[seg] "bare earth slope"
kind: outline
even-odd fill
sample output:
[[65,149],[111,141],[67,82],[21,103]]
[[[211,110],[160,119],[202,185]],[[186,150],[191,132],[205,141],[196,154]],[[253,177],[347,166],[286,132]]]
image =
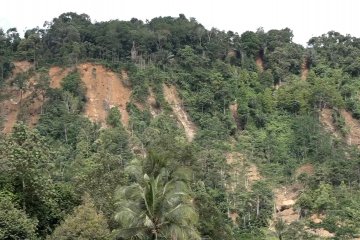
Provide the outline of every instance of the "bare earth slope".
[[347,128],[348,126],[349,131],[346,137],[347,144],[354,145],[360,146],[360,121],[352,117],[351,113],[345,110],[341,110],[341,114],[345,120],[345,124]]
[[262,72],[264,71],[264,64],[263,59],[259,56],[257,57],[256,58],[256,64],[258,68],[259,71]]
[[301,65],[301,80],[305,81],[307,78],[309,72],[309,68],[308,68],[306,60],[304,60],[304,61]]
[[[21,105],[24,101],[30,94],[30,92],[20,90],[9,86],[4,89],[4,93],[5,92],[9,95],[6,100],[1,103],[0,114],[4,121],[3,126],[2,132],[6,133],[10,133],[17,120],[20,111]],[[13,70],[12,75],[14,77],[19,74],[24,73],[30,70],[33,65],[29,62],[25,61],[21,61],[19,62],[15,62],[13,63],[15,67]],[[33,82],[32,80],[28,82]],[[8,79],[11,80],[12,78]]]
[[193,140],[196,133],[196,128],[195,124],[191,121],[185,110],[183,108],[182,102],[178,96],[176,89],[174,86],[170,86],[170,87],[164,84],[163,89],[164,87],[164,95],[166,100],[170,105],[179,122],[181,123],[184,128],[186,136],[189,142]]
[[53,88],[60,88],[61,86],[61,80],[67,76],[69,74],[70,70],[70,69],[67,68],[65,69],[58,67],[51,67],[49,71],[49,75],[51,80],[50,83],[50,87]]
[[335,137],[340,138],[341,134],[339,132],[336,128],[332,114],[333,113],[332,109],[326,108],[324,108],[320,113],[320,121],[326,130],[334,135]]
[[125,87],[120,77],[115,73],[102,66],[89,63],[78,65],[78,70],[81,74],[81,78],[85,85],[87,101],[85,108],[85,115],[92,121],[101,123],[105,126],[107,111],[112,107],[117,107],[121,114],[121,120],[124,126],[128,126],[129,116],[126,110],[127,103],[130,101],[131,91],[129,88]]

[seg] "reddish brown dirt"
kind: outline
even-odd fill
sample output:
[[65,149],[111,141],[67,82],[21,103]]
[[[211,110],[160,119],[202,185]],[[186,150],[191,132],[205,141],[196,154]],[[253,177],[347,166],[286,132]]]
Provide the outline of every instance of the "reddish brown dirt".
[[[115,73],[107,69],[102,66],[89,63],[78,65],[78,69],[81,75],[81,78],[85,85],[86,89],[86,95],[88,99],[85,108],[85,114],[91,121],[100,123],[105,125],[108,110],[112,107],[117,107],[121,114],[121,121],[126,128],[128,126],[129,116],[126,110],[127,103],[130,102],[131,90],[123,85],[122,79],[126,77],[123,72],[121,78]],[[127,82],[127,79],[123,80]]]
[[307,78],[309,71],[309,69],[307,65],[307,61],[305,59],[304,61],[301,65],[301,80],[305,81]]
[[27,61],[19,61],[17,62],[13,62],[13,63],[15,67],[13,70],[13,75],[17,75],[17,74],[26,72],[32,68],[33,66],[33,64]]
[[259,56],[257,57],[256,58],[256,64],[258,68],[259,71],[262,72],[264,71],[264,64],[263,59]]
[[317,224],[322,223],[324,218],[325,218],[325,215],[321,214],[313,214],[310,218],[311,221]]
[[[27,90],[34,85],[34,79],[30,79],[28,82],[28,86],[25,88],[26,90],[22,92],[14,87],[5,87],[4,92],[8,93],[9,95],[8,99],[1,102],[2,106],[0,111],[0,115],[4,118],[4,122],[2,132],[5,133],[10,133],[17,120],[20,109],[20,99],[22,102],[22,103],[26,102],[26,98],[31,95],[31,91]],[[22,61],[18,62],[13,63],[15,67],[12,73],[13,77],[19,74],[27,72],[33,65],[26,61]],[[21,94],[23,99],[21,100]]]
[[358,120],[352,117],[351,113],[345,110],[341,110],[341,114],[345,120],[345,124],[347,128],[348,126],[349,131],[346,137],[346,140],[348,144],[353,145],[360,146],[360,124]]
[[179,122],[180,122],[183,127],[185,131],[186,136],[189,142],[193,140],[196,133],[196,127],[195,125],[190,119],[183,107],[182,101],[181,100],[178,96],[176,89],[174,86],[170,86],[170,87],[164,84],[163,86],[165,99],[170,105]]
[[[300,194],[303,189],[303,184],[296,183],[289,186],[284,186],[273,190],[275,197],[274,214],[273,219],[277,219],[281,218],[285,223],[290,224],[295,221],[299,220],[299,213],[293,208]],[[305,164],[297,168],[295,172],[295,177],[303,173],[310,175],[314,174],[314,166],[311,164]],[[274,227],[272,223],[270,228]]]
[[[242,185],[249,191],[251,191],[251,187],[255,181],[259,180],[262,178],[256,166],[257,165],[246,163],[246,159],[241,153],[235,152],[231,152],[226,155],[226,162],[229,166],[229,171],[228,173],[229,177],[226,182],[225,187],[229,195],[229,204],[231,204],[232,195],[236,193],[238,185]],[[232,220],[233,224],[236,224],[236,220],[239,216],[236,211],[228,211],[228,217]]]
[[228,59],[229,58],[234,57],[236,57],[237,54],[235,50],[231,49],[233,50],[229,50],[227,54]]
[[[4,90],[10,93],[10,98],[2,102],[3,106],[1,113],[1,116],[4,116],[5,118],[4,126],[2,131],[5,133],[9,133],[12,129],[16,122],[22,106],[27,106],[27,109],[30,114],[29,123],[30,126],[34,126],[37,122],[40,116],[37,114],[38,110],[42,105],[42,101],[38,100],[37,98],[33,98],[34,89],[29,85],[26,90],[21,94],[20,90],[12,88],[8,88]],[[28,81],[31,82],[33,78]]]
[[230,110],[232,115],[234,118],[234,120],[237,116],[237,114],[238,104],[236,103],[232,104],[229,106],[229,108]]
[[5,133],[10,133],[17,120],[17,117],[20,109],[17,105],[17,101],[16,101],[12,99],[11,100],[7,100],[2,103],[3,107],[2,108],[1,114],[4,118],[4,122],[2,132]]
[[340,138],[341,135],[337,130],[334,124],[334,120],[332,114],[333,113],[331,109],[325,108],[320,113],[320,121],[327,131],[333,134],[335,137]]
[[[273,219],[282,219],[285,223],[290,224],[298,220],[299,218],[299,214],[294,207],[297,200],[303,190],[303,185],[298,183],[288,186],[284,186],[280,188],[274,190],[275,198],[275,211]],[[317,229],[313,229],[305,226],[305,231],[324,238],[334,237],[335,235],[322,228]],[[314,167],[310,164],[306,164],[295,170],[296,174],[306,173],[310,175],[314,173]],[[319,215],[315,214],[310,217],[311,221],[315,223],[321,223],[325,217],[324,215]],[[271,222],[270,229],[274,231],[274,222]]]
[[335,234],[328,231],[323,228],[313,229],[308,229],[310,228],[306,229],[304,229],[308,232],[315,235],[319,236],[323,238],[331,238],[335,237]]
[[149,90],[149,95],[147,101],[148,106],[149,104],[149,109],[151,114],[154,118],[160,114],[162,110],[160,109],[162,108],[157,107],[157,105],[155,95],[151,88]]
[[236,124],[238,129],[241,129],[241,126],[237,110],[238,108],[238,104],[236,103],[234,103],[230,105],[229,108],[233,118]]
[[134,102],[134,104],[140,111],[144,111],[145,109],[145,107],[142,103],[138,102]]
[[245,158],[241,153],[235,152],[231,152],[226,155],[226,160],[227,164],[231,167],[231,171],[229,173],[232,179],[230,179],[231,183],[228,183],[229,188],[229,191],[233,192],[239,182],[239,179],[243,179],[245,187],[249,190],[251,190],[251,186],[257,181],[262,179],[262,177],[256,165],[252,163],[247,163]]
[[232,221],[233,224],[236,224],[236,221],[239,216],[238,213],[234,212],[230,212],[229,211],[228,216]]
[[[235,190],[237,186],[240,182],[240,178],[245,175],[244,158],[242,154],[235,152],[231,152],[226,155],[226,160],[227,164],[230,166],[230,172],[227,174],[231,175],[226,184],[227,191],[234,193]],[[245,183],[246,185],[246,181],[245,179]]]
[[295,172],[295,177],[297,177],[302,174],[306,174],[310,176],[314,174],[314,166],[312,164],[308,163],[306,164],[305,164],[298,168]]
[[303,188],[303,186],[299,184],[293,184],[295,185],[284,187],[282,187],[274,190],[275,198],[275,210],[274,219],[278,219],[281,218],[285,223],[289,224],[299,219],[299,215],[298,213],[293,207],[300,193],[300,192]]
[[69,74],[70,70],[70,69],[67,68],[65,69],[58,67],[51,67],[49,71],[49,75],[51,80],[50,83],[50,87],[53,88],[60,88],[61,86],[61,80],[67,76]]
[[261,180],[262,178],[260,174],[256,165],[254,164],[249,164],[251,165],[247,168],[247,172],[246,175],[250,186],[256,181]]
[[[282,219],[285,223],[290,224],[295,221],[299,220],[299,213],[293,208],[300,194],[303,189],[303,184],[296,183],[289,186],[284,186],[273,190],[275,197],[274,214],[273,219]],[[295,177],[303,173],[310,175],[314,174],[314,166],[311,164],[305,164],[297,168],[295,172]],[[274,229],[273,222],[269,228]]]

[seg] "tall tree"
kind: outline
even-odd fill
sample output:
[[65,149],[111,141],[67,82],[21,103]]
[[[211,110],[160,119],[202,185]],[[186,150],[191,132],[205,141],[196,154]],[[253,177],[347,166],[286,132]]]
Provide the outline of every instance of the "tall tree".
[[109,231],[106,219],[102,213],[97,211],[94,204],[88,195],[84,195],[83,204],[76,208],[74,212],[70,215],[66,217],[64,221],[58,226],[50,237],[48,237],[48,240],[70,240],[74,239],[85,240],[89,239],[98,240],[103,240],[110,239],[110,231]]
[[128,186],[121,187],[117,192],[119,210],[116,214],[116,219],[119,221],[121,228],[116,232],[118,237],[134,239],[136,237],[142,239],[201,239],[195,227],[198,217],[194,208],[188,185],[185,181],[189,180],[189,176],[184,169],[178,169],[174,171],[169,171],[165,166],[165,160],[151,152],[149,157],[143,167],[139,162],[135,161],[127,167],[126,171],[132,176],[136,178],[136,182]]

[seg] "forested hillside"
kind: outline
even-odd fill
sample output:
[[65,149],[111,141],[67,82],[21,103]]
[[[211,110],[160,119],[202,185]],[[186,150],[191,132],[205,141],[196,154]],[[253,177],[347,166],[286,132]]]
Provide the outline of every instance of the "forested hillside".
[[332,31],[310,39],[306,47],[292,42],[293,32],[289,29],[237,33],[205,28],[193,18],[188,19],[182,14],[177,17],[160,17],[144,22],[135,18],[128,21],[113,20],[93,23],[87,14],[65,13],[38,28],[29,29],[22,38],[15,28],[0,31],[0,192],[0,239],[283,239],[360,239],[360,39]]

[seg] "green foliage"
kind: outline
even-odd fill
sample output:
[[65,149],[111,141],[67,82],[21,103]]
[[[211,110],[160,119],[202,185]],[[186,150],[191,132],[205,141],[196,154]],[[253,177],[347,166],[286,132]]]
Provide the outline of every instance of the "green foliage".
[[82,195],[88,192],[92,198],[96,206],[103,211],[104,215],[109,219],[109,224],[115,224],[112,220],[115,209],[113,194],[114,196],[114,189],[119,185],[127,183],[127,176],[124,172],[124,166],[129,162],[132,157],[129,147],[127,134],[123,128],[118,127],[118,128],[107,129],[101,132],[95,140],[89,142],[85,141],[77,145],[78,153],[75,157],[74,162],[70,165],[71,169],[71,177],[77,193]]
[[221,202],[212,200],[217,196],[215,192],[209,189],[207,190],[203,182],[198,182],[194,191],[196,196],[195,202],[199,213],[199,224],[198,228],[201,233],[203,237],[211,239],[233,239],[232,234],[231,224],[229,220],[226,215],[221,211],[223,210],[218,204]]
[[71,93],[74,97],[76,97],[81,101],[85,101],[85,89],[81,80],[80,75],[77,71],[66,76],[61,82],[62,91]]
[[106,219],[102,213],[97,211],[94,204],[86,194],[83,200],[83,204],[77,207],[72,214],[67,216],[64,220],[54,231],[51,236],[46,239],[59,239],[63,240],[76,239],[86,239],[103,240],[110,239],[110,231],[109,231]]
[[36,239],[36,229],[37,221],[29,218],[25,211],[19,209],[14,206],[14,197],[5,192],[0,192],[0,238],[5,240],[18,239]]
[[82,129],[91,129],[91,124],[89,120],[79,114],[81,113],[85,104],[85,89],[78,73],[74,72],[65,77],[62,82],[62,89],[47,89],[46,94],[48,98],[43,107],[43,113],[38,123],[37,128],[42,135],[50,137],[54,140],[58,140],[62,142],[73,146],[76,144],[77,138]]
[[117,205],[119,209],[116,214],[115,218],[120,224],[120,228],[116,233],[118,237],[126,238],[137,237],[141,239],[153,238],[158,239],[176,238],[177,239],[201,239],[195,227],[198,217],[192,204],[190,192],[187,182],[190,176],[185,169],[179,168],[172,172],[169,172],[166,167],[166,160],[154,153],[150,153],[149,157],[142,167],[138,162],[134,161],[126,168],[126,172],[137,180],[132,185],[121,187],[117,192]]
[[54,183],[51,174],[54,170],[54,166],[50,160],[55,156],[54,152],[50,149],[44,138],[39,135],[37,131],[29,130],[23,123],[15,126],[13,133],[9,137],[5,138],[1,145],[1,157],[3,166],[1,170],[2,180],[0,186],[1,189],[7,190],[13,193],[22,209],[31,217],[38,220],[37,233],[42,236],[48,233],[51,229],[62,217],[66,212],[68,207],[72,207],[72,204],[67,205],[64,201],[73,201],[70,199],[64,199],[69,196],[59,196],[60,190]]
[[114,127],[120,127],[121,125],[121,115],[119,109],[117,107],[113,107],[108,111],[108,115],[106,119],[106,123],[111,126]]
[[[128,21],[112,21],[92,23],[88,15],[68,12],[61,15],[46,23],[44,28],[28,29],[22,39],[14,28],[5,32],[0,29],[0,80],[2,90],[15,86],[23,96],[40,97],[44,100],[36,130],[31,130],[22,125],[16,126],[12,134],[0,136],[0,191],[12,197],[0,197],[0,205],[11,209],[0,216],[0,220],[9,223],[1,234],[5,235],[12,231],[24,238],[44,238],[46,234],[52,239],[111,238],[109,230],[122,237],[187,239],[191,238],[228,239],[275,239],[275,233],[267,230],[273,207],[272,185],[301,181],[305,188],[297,202],[304,219],[286,226],[279,220],[276,225],[277,237],[283,239],[315,239],[304,230],[306,224],[313,228],[322,227],[336,234],[339,239],[354,238],[359,231],[359,150],[346,145],[347,123],[341,114],[344,108],[360,119],[359,83],[360,69],[360,40],[334,32],[310,39],[307,49],[293,42],[293,32],[289,29],[249,32],[240,34],[213,29],[207,30],[193,18],[187,19],[182,13],[177,17],[160,17],[144,22],[135,18]],[[76,70],[63,79],[61,89],[49,89],[48,65],[72,66],[74,70],[77,64],[86,61],[100,63],[118,72],[125,69],[129,74],[128,86],[132,89],[131,102],[126,106],[130,116],[129,126],[126,130],[120,123],[121,116],[118,108],[110,108],[105,122],[110,128],[100,129],[100,124],[92,123],[82,115],[86,101],[85,88]],[[250,192],[242,183],[246,176],[245,169],[239,167],[240,177],[234,191],[229,191],[228,182],[232,177],[226,157],[233,150],[242,152],[245,166],[248,160],[257,164],[265,180],[252,183]],[[163,84],[175,86],[187,116],[197,127],[195,140],[189,143],[179,122],[164,97]],[[332,108],[334,124],[344,135],[336,139],[321,124],[319,115],[324,108]],[[34,70],[11,77],[12,61],[25,60],[34,63]],[[20,101],[18,119],[28,121],[30,101]],[[312,164],[315,170],[314,174],[297,176],[296,169],[304,163]],[[310,223],[306,218],[315,212],[324,213],[326,217],[321,224]],[[88,192],[93,202],[85,201],[72,215],[68,215],[80,202],[79,198]],[[8,99],[13,92],[2,91],[0,101]],[[229,212],[239,214],[235,225],[228,216]],[[306,80],[300,79],[302,71],[308,71]],[[51,237],[52,229],[62,221]],[[36,85],[29,81],[31,76],[36,80]],[[114,192],[116,188],[120,189],[115,199]],[[6,114],[0,118],[6,120]]]

